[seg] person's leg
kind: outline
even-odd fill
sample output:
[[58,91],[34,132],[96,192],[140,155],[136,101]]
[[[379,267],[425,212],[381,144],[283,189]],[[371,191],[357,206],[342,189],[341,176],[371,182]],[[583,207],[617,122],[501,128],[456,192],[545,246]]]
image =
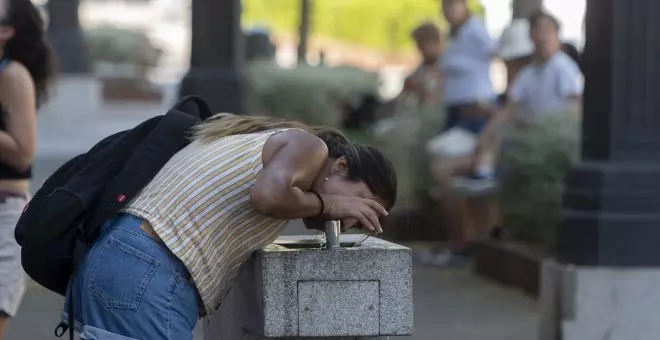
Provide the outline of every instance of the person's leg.
[[490,196],[472,197],[468,198],[468,206],[472,216],[474,216],[475,224],[475,231],[473,237],[470,241],[474,241],[478,239],[483,239],[488,238],[491,233],[499,223],[499,210],[498,197],[494,195],[488,195]]
[[[80,322],[81,339],[173,339],[192,340],[201,305],[197,291],[185,267],[164,245],[139,228],[141,220],[129,215],[121,215],[104,226],[103,234],[86,256],[84,264],[76,276],[73,296],[80,306],[80,315],[75,316]],[[66,323],[66,312],[62,318]]]
[[6,324],[9,318],[9,316],[5,313],[0,313],[0,340],[3,340],[4,338],[4,332]]
[[422,261],[428,264],[442,266],[451,265],[457,263],[456,255],[460,252],[466,239],[470,239],[474,231],[474,222],[464,197],[457,196],[452,193],[449,185],[452,179],[456,176],[467,174],[471,171],[474,162],[470,156],[456,158],[436,161],[432,162],[430,166],[431,175],[436,185],[433,192],[438,204],[438,208],[443,222],[448,228],[450,240],[448,245],[435,247],[420,256]]
[[20,254],[20,246],[15,242],[14,233],[15,226],[26,203],[26,199],[22,197],[6,197],[4,201],[0,203],[0,338],[2,340],[5,327],[9,319],[17,313],[19,306],[25,290],[26,282],[26,276],[21,265]]
[[[474,164],[471,173],[467,176],[456,177],[452,181],[452,189],[464,195],[473,196],[485,196],[490,195],[497,190],[496,170],[496,158],[499,153],[501,133],[499,128],[494,131],[491,130],[487,135],[480,135],[480,142],[477,146],[473,155]],[[464,119],[459,125],[478,135],[482,133],[487,121],[486,119]]]

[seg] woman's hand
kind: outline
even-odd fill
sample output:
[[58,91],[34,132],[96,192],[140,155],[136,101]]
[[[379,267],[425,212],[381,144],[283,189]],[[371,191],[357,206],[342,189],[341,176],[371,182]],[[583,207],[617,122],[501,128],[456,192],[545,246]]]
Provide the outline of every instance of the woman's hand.
[[375,200],[365,198],[348,196],[324,195],[323,198],[325,207],[324,212],[324,217],[330,219],[341,220],[343,229],[349,229],[359,224],[368,231],[382,233],[383,230],[380,224],[380,218],[388,215],[386,209]]

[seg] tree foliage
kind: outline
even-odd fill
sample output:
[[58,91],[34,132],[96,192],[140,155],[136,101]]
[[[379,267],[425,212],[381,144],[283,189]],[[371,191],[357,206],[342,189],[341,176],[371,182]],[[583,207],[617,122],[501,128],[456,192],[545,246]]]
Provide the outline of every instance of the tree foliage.
[[[409,34],[414,27],[423,21],[434,21],[442,26],[446,26],[442,17],[438,0],[417,0],[395,1],[371,0],[312,0],[311,19],[312,25],[311,32],[315,35],[324,36],[362,45],[385,50],[396,50],[407,49],[413,46]],[[243,18],[247,25],[265,25],[278,32],[296,33],[300,20],[301,0],[243,0]],[[474,13],[483,15],[484,11],[478,0],[469,0],[470,6]]]

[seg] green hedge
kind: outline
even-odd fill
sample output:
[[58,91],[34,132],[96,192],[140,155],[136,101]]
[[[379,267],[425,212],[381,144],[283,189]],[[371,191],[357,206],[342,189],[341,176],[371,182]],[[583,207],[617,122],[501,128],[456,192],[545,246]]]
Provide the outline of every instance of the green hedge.
[[351,67],[329,67],[301,66],[291,69],[282,68],[271,62],[255,62],[248,67],[248,72],[254,95],[251,102],[254,112],[298,120],[309,124],[339,127],[342,121],[344,105],[357,103],[363,95],[377,93],[380,84],[378,74]]
[[445,119],[444,108],[441,103],[431,103],[420,105],[402,102],[398,104],[392,116],[379,122],[370,132],[373,144],[384,152],[391,160],[396,170],[399,183],[399,197],[397,201],[397,206],[410,208],[419,206],[420,200],[427,195],[431,184],[428,168],[428,157],[426,151],[426,142],[441,132]]
[[502,170],[501,207],[505,226],[512,231],[514,239],[534,245],[546,250],[551,250],[555,243],[556,232],[564,187],[564,179],[572,164],[578,159],[580,142],[580,121],[577,115],[572,113],[559,113],[533,123],[526,130],[510,129],[504,142],[501,161]]
[[89,47],[91,58],[96,62],[105,62],[121,64],[130,64],[146,69],[154,68],[157,65],[161,55],[161,51],[153,45],[148,36],[144,33],[137,30],[127,29],[108,25],[104,25],[84,30]]

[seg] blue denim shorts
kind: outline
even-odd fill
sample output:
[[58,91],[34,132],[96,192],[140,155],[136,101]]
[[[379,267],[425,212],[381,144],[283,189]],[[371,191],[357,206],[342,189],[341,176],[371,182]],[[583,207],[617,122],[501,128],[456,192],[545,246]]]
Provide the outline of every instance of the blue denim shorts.
[[447,116],[444,130],[447,131],[454,127],[460,127],[475,134],[480,134],[484,128],[487,122],[488,118],[478,118],[464,117],[461,113],[462,109],[462,105],[447,106]]
[[193,334],[202,306],[197,290],[186,268],[169,250],[162,242],[140,229],[141,219],[125,213],[109,220],[102,228],[99,238],[85,256],[73,279],[73,294],[70,281],[62,317],[64,325],[68,323],[67,314],[68,299],[73,295],[74,323],[75,330],[81,333],[81,339],[125,340],[140,339],[160,339],[193,340]]

